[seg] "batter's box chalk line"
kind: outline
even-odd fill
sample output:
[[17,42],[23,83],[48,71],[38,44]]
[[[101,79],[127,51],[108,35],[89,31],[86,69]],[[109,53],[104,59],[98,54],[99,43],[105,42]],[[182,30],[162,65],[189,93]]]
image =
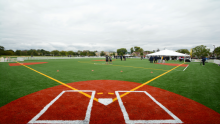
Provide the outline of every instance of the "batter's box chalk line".
[[[115,91],[118,101],[124,117],[126,123],[130,124],[143,123],[155,123],[153,124],[158,123],[184,123],[181,120],[170,111],[155,99],[148,93],[145,91]],[[172,117],[173,117],[174,120],[130,120],[130,119],[125,107],[119,94],[119,92],[143,92],[152,100],[158,105]]]
[[[36,123],[42,123],[46,124],[44,123],[57,124],[67,124],[65,123],[74,124],[89,124],[91,112],[91,110],[93,103],[94,99],[93,101],[95,95],[95,91],[85,90],[80,90],[76,91],[72,90],[66,90],[68,91],[63,91],[55,98],[40,111],[33,119],[28,122],[29,123],[33,124]],[[80,92],[78,91],[87,92],[92,92],[92,95],[90,99],[88,107],[87,106],[86,116],[84,120],[37,120],[41,115],[45,113],[50,106],[57,100],[66,92]]]
[[[48,124],[46,123],[55,124],[64,124],[68,123],[73,124],[89,124],[90,120],[91,112],[93,104],[95,93],[97,91],[87,90],[80,90],[76,91],[72,90],[66,90],[68,91],[63,91],[55,98],[48,104],[34,117],[27,123],[31,123],[32,124],[39,123],[37,124],[41,123]],[[145,91],[115,91],[119,104],[120,107],[124,117],[125,123],[131,124],[140,123],[184,123],[170,111],[155,99],[147,92]],[[38,120],[48,109],[54,103],[66,92],[80,92],[78,91],[87,92],[92,92],[92,94],[86,111],[86,115],[84,120]],[[129,116],[124,105],[123,104],[122,100],[119,94],[119,92],[140,92],[144,93],[159,106],[173,118],[174,119],[162,120],[130,120]],[[102,104],[107,106],[113,102],[113,99],[111,98],[99,98],[98,101],[99,102]]]

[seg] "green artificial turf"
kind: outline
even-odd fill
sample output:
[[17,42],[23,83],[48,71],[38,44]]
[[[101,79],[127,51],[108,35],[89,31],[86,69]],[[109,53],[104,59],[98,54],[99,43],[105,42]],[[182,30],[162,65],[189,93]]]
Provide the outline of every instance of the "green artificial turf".
[[[58,60],[40,60],[24,61],[27,62],[49,62],[45,64],[29,65],[27,66],[56,79],[64,83],[68,83],[81,81],[94,80],[118,80],[135,82],[140,83],[144,83],[151,79],[156,77],[161,74],[175,67],[174,66],[160,65],[151,63],[146,59],[142,60],[138,59],[127,59],[126,61],[122,61],[118,59],[112,62],[113,64],[106,65],[105,61],[91,61],[96,59],[75,59],[67,60],[62,59]],[[211,63],[206,63],[206,65],[201,67],[199,63],[185,63],[190,65],[188,67],[185,71],[182,70],[186,67],[180,67],[164,75],[148,84],[149,85],[157,87],[179,94],[188,98],[196,101],[220,113],[220,77],[219,75],[220,71],[220,67],[215,64]],[[10,66],[6,63],[2,62],[0,65],[0,107],[14,100],[34,92],[58,85],[60,84],[27,68],[23,66]],[[175,63],[179,64],[183,62],[175,61],[167,61],[170,63]]]

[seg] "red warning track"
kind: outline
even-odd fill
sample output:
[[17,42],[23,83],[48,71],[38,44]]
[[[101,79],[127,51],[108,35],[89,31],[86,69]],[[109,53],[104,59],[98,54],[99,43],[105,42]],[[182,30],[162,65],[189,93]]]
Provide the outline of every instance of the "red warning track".
[[[125,123],[125,119],[123,113],[124,109],[121,109],[119,100],[116,101],[106,106],[98,102],[94,101],[91,107],[91,112],[86,114],[87,109],[91,99],[77,92],[65,92],[44,112],[37,119],[37,121],[65,120],[84,120],[85,116],[89,115],[89,120],[90,124],[121,124]],[[205,106],[187,98],[171,92],[158,88],[147,85],[144,86],[137,90],[140,91],[145,91],[152,96],[155,100],[161,104],[166,108],[184,123],[191,124],[203,123],[220,124],[220,114]],[[58,96],[62,91],[69,90],[68,88],[62,85],[49,88],[31,94],[20,98],[16,100],[11,102],[0,108],[1,116],[0,123],[3,124],[7,123],[8,124],[20,123],[21,124],[27,123],[35,117],[48,104]],[[174,120],[173,116],[172,116],[148,96],[147,96],[145,92],[132,92],[127,95],[121,98],[123,105],[126,110],[130,120],[134,121],[137,120]],[[70,83],[68,85],[81,90],[91,90],[95,91],[95,97],[99,99],[100,98],[115,98],[116,96],[115,91],[122,91],[117,93],[120,95],[124,93],[123,91],[129,91],[131,89],[140,85],[139,83],[130,82],[126,81],[106,80],[93,80],[91,81],[86,81]],[[87,91],[86,94],[92,95],[92,92]]]
[[[154,63],[157,64],[166,65],[173,66],[177,66],[181,64],[168,63]],[[183,64],[180,66],[185,67],[189,66],[187,65],[189,64]]]
[[21,66],[21,64],[26,65],[31,65],[40,64],[49,63],[47,62],[32,62],[30,63],[20,63],[22,64],[16,63],[9,63],[9,66]]

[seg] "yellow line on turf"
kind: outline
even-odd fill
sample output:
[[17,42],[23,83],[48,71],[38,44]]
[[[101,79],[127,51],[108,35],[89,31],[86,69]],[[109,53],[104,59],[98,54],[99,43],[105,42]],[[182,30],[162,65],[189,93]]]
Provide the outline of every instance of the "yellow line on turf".
[[[55,79],[40,72],[27,66],[16,61],[18,63],[21,65],[23,65],[23,66],[32,70],[42,75],[55,81],[73,90],[77,91],[82,94],[86,96],[87,97],[91,98],[92,97],[88,94],[78,90],[78,89],[72,87],[62,82]],[[98,99],[96,98],[93,99],[98,102]]]
[[102,92],[100,93],[96,93],[99,94],[104,94]]
[[114,93],[113,93],[109,93],[107,94],[114,95]]
[[[134,91],[140,88],[149,83],[162,76],[168,73],[177,68],[183,64],[185,63],[183,63],[171,69],[166,72],[165,72],[162,74],[144,83],[130,90],[130,91]],[[130,93],[131,92],[127,92],[125,93],[119,96],[122,97]],[[117,97],[113,99],[113,102],[117,100]]]

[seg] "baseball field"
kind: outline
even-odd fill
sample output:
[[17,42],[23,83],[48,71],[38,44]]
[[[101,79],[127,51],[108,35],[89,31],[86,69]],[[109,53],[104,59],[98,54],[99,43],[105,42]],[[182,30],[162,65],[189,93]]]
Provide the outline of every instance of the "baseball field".
[[91,58],[86,59],[32,60],[26,60],[22,62],[4,62],[0,63],[0,109],[1,115],[0,120],[0,124],[7,123],[69,123],[111,124],[134,123],[201,123],[208,124],[206,123],[220,124],[220,67],[212,63],[207,63],[203,66],[195,62],[182,62],[171,60],[163,64],[150,63],[147,59],[128,59],[124,62],[119,59],[113,59],[112,63],[106,64],[105,59]]

